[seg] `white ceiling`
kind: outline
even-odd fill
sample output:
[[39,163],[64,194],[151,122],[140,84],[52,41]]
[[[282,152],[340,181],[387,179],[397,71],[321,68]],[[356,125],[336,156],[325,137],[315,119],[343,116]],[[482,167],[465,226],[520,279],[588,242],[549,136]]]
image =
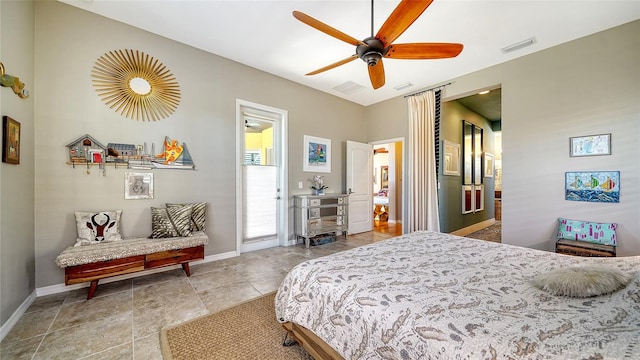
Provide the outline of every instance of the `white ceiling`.
[[[318,31],[296,20],[292,15],[293,10],[301,11],[357,39],[363,39],[371,35],[371,3],[367,0],[336,1],[304,0],[295,1],[273,0],[238,1],[224,0],[179,1],[173,0],[61,0],[66,3],[247,65],[365,106],[440,84],[450,79],[622,24],[640,18],[640,0],[615,1],[611,0],[586,1],[582,0],[559,1],[523,0],[435,0],[419,18],[393,43],[424,42],[452,42],[464,44],[464,50],[457,58],[436,60],[403,60],[385,59],[386,86],[376,90],[371,87],[365,62],[358,59],[334,69],[310,77],[304,74],[355,54],[355,47]],[[377,0],[374,5],[374,33],[397,5],[399,0]],[[534,45],[506,54],[499,49],[532,37],[537,41]],[[347,95],[332,89],[348,81],[364,86],[363,90]],[[393,87],[412,82],[412,87],[398,91]]]

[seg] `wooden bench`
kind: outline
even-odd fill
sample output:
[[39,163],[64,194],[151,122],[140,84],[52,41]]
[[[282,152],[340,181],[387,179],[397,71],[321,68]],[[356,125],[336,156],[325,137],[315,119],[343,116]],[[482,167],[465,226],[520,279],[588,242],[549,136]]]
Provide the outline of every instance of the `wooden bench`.
[[556,242],[556,253],[579,256],[596,257],[616,257],[616,247],[611,245],[598,244],[581,241],[561,239]]
[[56,264],[60,267],[65,269],[65,284],[70,285],[86,282],[90,282],[87,298],[88,301],[93,297],[100,279],[173,265],[181,264],[187,276],[190,276],[189,261],[204,259],[204,247],[208,242],[208,236],[203,232],[195,232],[192,236],[157,239],[143,238],[134,238],[94,245],[89,245],[66,248],[56,259]]

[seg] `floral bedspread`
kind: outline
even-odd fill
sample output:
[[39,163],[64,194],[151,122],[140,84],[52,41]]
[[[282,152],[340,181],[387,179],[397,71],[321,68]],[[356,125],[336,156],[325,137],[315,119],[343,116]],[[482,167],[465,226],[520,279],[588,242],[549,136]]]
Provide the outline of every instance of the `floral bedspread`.
[[[575,257],[438,233],[422,231],[301,263],[286,276],[276,295],[276,316],[280,322],[294,322],[311,330],[347,359],[640,359],[640,257],[600,258]],[[589,298],[573,298],[553,296],[532,286],[529,281],[538,274],[554,269],[587,263],[610,265],[635,276],[627,287],[612,294]]]

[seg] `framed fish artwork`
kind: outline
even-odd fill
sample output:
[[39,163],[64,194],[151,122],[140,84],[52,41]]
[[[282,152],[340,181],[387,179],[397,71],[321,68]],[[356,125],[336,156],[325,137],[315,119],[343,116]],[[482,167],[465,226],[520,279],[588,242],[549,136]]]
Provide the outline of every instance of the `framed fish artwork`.
[[619,203],[620,199],[620,171],[584,171],[582,172],[565,172],[565,199],[572,201],[596,202],[615,203]]

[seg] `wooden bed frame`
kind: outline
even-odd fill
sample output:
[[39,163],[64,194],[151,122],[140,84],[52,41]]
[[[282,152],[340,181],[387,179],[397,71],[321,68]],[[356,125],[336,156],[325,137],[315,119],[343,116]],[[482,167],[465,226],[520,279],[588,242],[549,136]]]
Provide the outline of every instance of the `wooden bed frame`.
[[287,322],[282,324],[285,329],[305,350],[317,360],[344,360],[344,358],[335,350],[310,330],[291,322]]

